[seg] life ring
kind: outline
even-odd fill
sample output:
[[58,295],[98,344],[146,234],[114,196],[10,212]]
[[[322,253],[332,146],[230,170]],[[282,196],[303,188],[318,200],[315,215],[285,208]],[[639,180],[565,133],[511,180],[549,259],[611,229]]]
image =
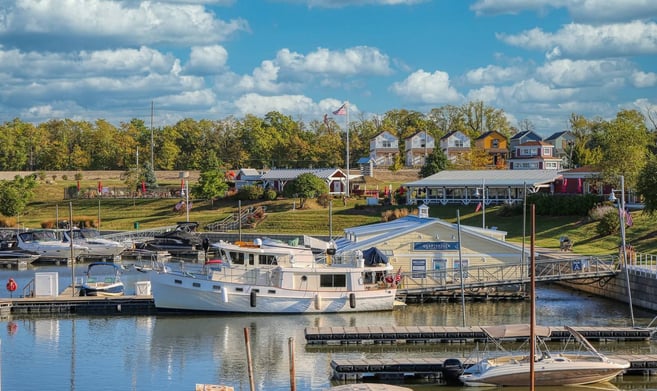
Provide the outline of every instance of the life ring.
[[14,279],[10,277],[6,285],[6,289],[10,292],[12,292],[16,291],[17,287],[17,285]]

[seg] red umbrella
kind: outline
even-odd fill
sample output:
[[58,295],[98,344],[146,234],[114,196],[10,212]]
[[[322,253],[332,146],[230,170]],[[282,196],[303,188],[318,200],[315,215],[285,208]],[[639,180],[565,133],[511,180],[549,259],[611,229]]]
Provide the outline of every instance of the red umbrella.
[[102,193],[102,181],[99,181],[98,184],[98,192],[99,194]]
[[142,193],[146,193],[146,186],[145,181],[142,181],[141,183],[142,189]]

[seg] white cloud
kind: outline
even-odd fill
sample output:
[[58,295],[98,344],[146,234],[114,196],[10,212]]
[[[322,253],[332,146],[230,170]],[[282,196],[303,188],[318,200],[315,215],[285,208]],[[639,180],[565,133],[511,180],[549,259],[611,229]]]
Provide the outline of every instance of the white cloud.
[[242,115],[250,114],[258,116],[262,116],[271,111],[277,111],[293,115],[297,113],[304,113],[316,111],[316,106],[311,98],[301,95],[289,95],[265,96],[253,93],[249,93],[237,99],[235,102],[236,107]]
[[[66,45],[67,41],[76,46],[96,47],[113,44],[126,45],[151,45],[157,43],[184,44],[209,44],[224,40],[238,31],[248,31],[248,24],[242,18],[225,22],[217,19],[201,5],[157,2],[131,2],[104,0],[23,0],[12,4],[7,4],[0,13],[0,36],[16,37],[16,42],[28,45],[51,45],[50,40],[28,40],[20,39],[27,36],[48,34],[52,37],[62,37],[58,45]],[[85,37],[80,39],[71,37]]]
[[359,46],[339,51],[333,51],[323,48],[319,48],[315,51],[304,55],[285,49],[280,50],[276,56],[276,62],[283,68],[295,73],[299,72],[320,74],[337,74],[346,75],[367,74],[386,75],[391,73],[390,65],[388,56],[381,53],[378,49],[364,46]]
[[632,73],[632,83],[635,87],[640,88],[654,87],[657,83],[657,74],[653,72],[648,72],[636,71]]
[[292,3],[305,4],[309,7],[322,8],[341,8],[354,6],[375,5],[391,6],[404,5],[410,5],[422,3],[429,1],[430,0],[280,0]]
[[405,80],[393,84],[391,90],[398,95],[410,101],[420,102],[434,104],[454,103],[459,101],[461,98],[456,89],[450,86],[449,76],[446,72],[436,71],[432,74],[423,70],[419,70],[409,75]]
[[657,54],[657,22],[634,21],[633,22],[595,26],[579,24],[569,24],[554,34],[545,32],[539,28],[531,29],[515,35],[503,34],[497,34],[498,38],[508,44],[526,49],[541,50],[548,52],[553,56],[557,54],[572,58],[628,56],[639,55],[652,55]]
[[217,74],[225,68],[228,58],[228,53],[225,48],[219,45],[213,45],[209,46],[196,46],[192,47],[188,64],[185,66],[185,70],[190,73],[199,74]]
[[628,61],[622,59],[604,60],[575,60],[563,59],[549,62],[536,69],[536,77],[548,82],[558,87],[606,86],[610,84],[611,81],[630,77],[633,67]]
[[500,82],[506,82],[520,79],[526,75],[526,70],[519,67],[502,67],[494,65],[488,65],[488,66],[475,69],[467,72],[465,76],[467,81],[473,84],[494,84]]
[[186,91],[179,94],[164,96],[157,99],[158,106],[178,108],[189,108],[200,109],[204,107],[210,107],[215,104],[216,98],[215,94],[211,90],[203,89],[204,90]]
[[657,16],[657,2],[650,0],[477,0],[470,8],[478,15],[518,14],[524,11],[533,11],[543,15],[551,9],[567,9],[569,13],[575,20],[593,22],[608,22],[638,19]]

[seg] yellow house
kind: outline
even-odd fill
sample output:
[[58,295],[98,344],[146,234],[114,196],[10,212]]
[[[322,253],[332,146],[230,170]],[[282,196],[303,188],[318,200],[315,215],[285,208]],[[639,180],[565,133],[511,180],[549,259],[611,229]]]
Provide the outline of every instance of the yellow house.
[[496,131],[489,131],[478,137],[475,141],[475,146],[478,148],[483,150],[491,156],[492,167],[505,167],[509,152],[508,147],[508,140],[504,135]]

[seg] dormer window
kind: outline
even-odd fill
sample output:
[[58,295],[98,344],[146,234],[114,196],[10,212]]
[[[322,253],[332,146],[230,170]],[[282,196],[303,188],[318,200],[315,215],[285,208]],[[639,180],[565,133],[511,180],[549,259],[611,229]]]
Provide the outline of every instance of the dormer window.
[[497,139],[493,139],[491,143],[491,147],[494,148],[499,148],[499,140]]

